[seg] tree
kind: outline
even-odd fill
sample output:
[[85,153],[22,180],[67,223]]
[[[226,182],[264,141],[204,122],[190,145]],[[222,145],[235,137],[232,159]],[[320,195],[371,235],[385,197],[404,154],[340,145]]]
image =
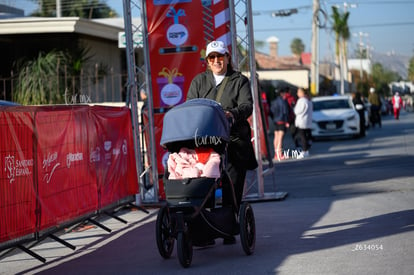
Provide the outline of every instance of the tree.
[[354,52],[355,57],[359,59],[367,59],[368,57],[368,52],[366,48],[362,49],[356,49]]
[[[89,18],[87,19],[96,18],[109,18],[118,16],[116,12],[109,7],[106,3],[99,0],[61,0],[61,12],[63,17],[72,17]],[[39,6],[39,10],[31,14],[32,16],[47,17],[56,17],[56,0],[32,0],[33,2],[37,2]]]
[[408,72],[408,80],[412,82],[414,82],[414,56],[410,59],[409,63]]
[[390,93],[389,83],[394,82],[392,81],[397,81],[402,78],[398,75],[398,73],[385,69],[380,63],[374,63],[372,67],[372,78],[373,86],[377,89],[379,94],[381,94],[387,97]]
[[71,103],[75,103],[80,97],[82,88],[81,86],[83,81],[92,75],[97,80],[107,74],[107,67],[101,64],[89,64],[89,60],[93,57],[89,53],[89,49],[79,46],[70,50],[54,50],[47,53],[41,52],[34,60],[19,60],[15,66],[18,72],[18,79],[14,96],[14,100],[24,105],[59,104],[67,103],[66,100],[69,99]]
[[26,105],[34,104],[37,105],[42,104],[63,103],[64,99],[62,94],[60,91],[58,73],[60,69],[60,65],[65,62],[65,57],[63,53],[58,51],[53,51],[46,54],[40,52],[36,59],[27,61],[22,64],[18,77],[18,82],[14,96],[14,100],[19,103]]
[[305,46],[301,39],[299,38],[294,38],[291,43],[290,47],[291,51],[294,55],[299,56],[304,52]]
[[[350,12],[340,13],[337,7],[333,6],[332,9],[333,10],[332,19],[334,20],[333,29],[335,33],[335,47],[336,63],[340,70],[341,82],[343,81],[343,74],[347,75],[348,70],[347,65],[347,42],[350,37],[350,33],[348,24],[348,20]],[[343,83],[341,83],[341,89],[343,89]]]

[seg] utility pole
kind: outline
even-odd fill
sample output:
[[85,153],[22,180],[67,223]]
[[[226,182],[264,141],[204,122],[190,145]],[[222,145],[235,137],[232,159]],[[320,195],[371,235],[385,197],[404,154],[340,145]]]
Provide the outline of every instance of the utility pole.
[[319,22],[318,15],[320,7],[319,0],[314,0],[313,3],[313,9],[312,32],[312,52],[311,57],[312,61],[311,62],[311,84],[310,86],[312,95],[316,95],[319,91]]
[[56,0],[56,17],[60,18],[62,16],[61,11],[61,0]]
[[[362,82],[363,74],[362,66],[363,54],[363,48],[364,44],[362,40],[363,37],[367,37],[369,33],[359,32],[358,33],[353,35],[358,36],[359,36],[359,46],[360,58],[359,56],[360,62],[360,79]],[[366,60],[368,57],[368,45],[366,48]]]

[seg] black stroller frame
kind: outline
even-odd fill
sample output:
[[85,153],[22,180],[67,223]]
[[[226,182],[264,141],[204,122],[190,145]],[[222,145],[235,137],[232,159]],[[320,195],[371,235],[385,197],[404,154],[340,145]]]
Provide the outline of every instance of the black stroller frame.
[[[217,238],[227,238],[239,235],[242,247],[246,255],[250,255],[254,252],[256,236],[255,222],[252,208],[248,202],[242,202],[240,206],[237,205],[233,184],[225,168],[227,161],[227,143],[229,139],[229,127],[228,122],[220,105],[216,101],[205,99],[193,99],[173,108],[165,115],[161,143],[171,152],[177,152],[181,147],[194,148],[194,129],[203,137],[211,136],[218,137],[222,142],[212,148],[220,155],[220,178],[214,178],[198,177],[200,178],[168,179],[168,171],[164,176],[164,184],[166,196],[166,205],[160,208],[156,222],[156,238],[158,250],[161,256],[166,259],[171,257],[174,247],[175,239],[177,242],[177,254],[180,264],[185,268],[191,265],[193,254],[193,246],[203,246]],[[221,185],[231,192],[232,204],[219,206],[215,198],[215,191]],[[169,134],[170,130],[176,133]],[[191,111],[191,116],[187,115]],[[185,118],[183,121],[182,114]]]

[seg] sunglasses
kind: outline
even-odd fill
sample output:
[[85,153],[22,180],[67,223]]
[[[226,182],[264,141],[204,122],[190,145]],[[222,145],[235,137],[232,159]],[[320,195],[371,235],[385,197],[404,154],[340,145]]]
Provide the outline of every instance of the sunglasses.
[[213,61],[214,61],[217,57],[218,61],[222,61],[224,60],[224,56],[226,55],[221,54],[218,54],[214,55],[209,55],[207,58],[208,60],[212,62]]

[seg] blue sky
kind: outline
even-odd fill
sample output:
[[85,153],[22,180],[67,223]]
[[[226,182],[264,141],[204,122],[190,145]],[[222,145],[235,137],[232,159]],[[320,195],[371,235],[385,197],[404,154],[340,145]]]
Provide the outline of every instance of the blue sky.
[[[344,12],[345,6],[350,13],[348,24],[352,34],[348,50],[350,54],[354,53],[358,46],[360,32],[362,36],[362,43],[369,46],[372,51],[383,53],[391,53],[408,56],[414,56],[414,0],[359,0],[343,2],[339,1],[328,1],[320,0],[320,7],[327,15],[326,26],[331,27],[332,6],[336,5]],[[254,35],[254,39],[265,42],[268,37],[275,36],[279,39],[279,56],[291,55],[290,44],[294,38],[300,38],[305,45],[305,51],[311,51],[311,36],[312,10],[313,0],[292,0],[288,1],[278,0],[252,0]],[[319,44],[320,52],[320,59],[331,58],[334,54],[334,35],[328,28],[320,30]],[[25,0],[1,0],[0,3],[7,3],[20,8],[25,7],[26,15],[37,7],[32,2]],[[271,17],[273,11],[296,8],[299,12],[287,17]],[[122,0],[109,0],[105,2],[122,16],[123,12]],[[265,43],[265,47],[256,49],[263,52],[268,52],[268,47]]]

